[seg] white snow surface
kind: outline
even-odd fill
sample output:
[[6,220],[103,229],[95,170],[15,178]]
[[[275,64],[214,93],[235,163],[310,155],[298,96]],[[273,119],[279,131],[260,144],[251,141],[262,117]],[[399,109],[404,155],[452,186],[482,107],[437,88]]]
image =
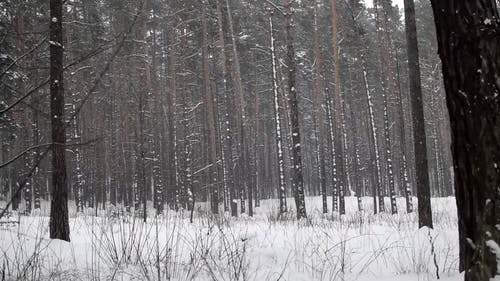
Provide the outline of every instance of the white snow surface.
[[491,252],[495,255],[497,263],[497,272],[500,272],[500,246],[493,240],[488,240],[485,242],[488,247],[489,247]]
[[[153,209],[148,209],[149,221],[144,223],[140,214],[136,217],[122,213],[119,208],[110,208],[95,215],[95,210],[87,210],[85,214],[75,214],[74,202],[70,202],[71,210],[70,217],[71,243],[48,239],[48,215],[47,201],[37,214],[29,217],[16,215],[1,219],[20,222],[0,224],[0,270],[5,273],[6,280],[244,280],[340,280],[379,281],[400,280],[404,281],[425,280],[436,280],[436,269],[444,281],[463,280],[463,275],[458,273],[458,240],[455,198],[433,198],[432,204],[435,229],[419,229],[416,213],[391,215],[387,213],[373,215],[371,208],[372,198],[363,198],[363,212],[357,211],[356,197],[346,197],[346,216],[321,214],[321,197],[305,198],[309,219],[300,221],[295,220],[293,198],[288,198],[289,213],[282,220],[277,220],[278,200],[263,200],[254,217],[243,215],[233,219],[227,214],[216,217],[208,214],[206,203],[196,203],[194,222],[190,224],[188,211],[177,212],[169,210],[155,218]],[[398,210],[404,211],[404,200],[398,197]],[[438,269],[433,263],[435,253]],[[434,255],[431,250],[431,239],[434,246]]]

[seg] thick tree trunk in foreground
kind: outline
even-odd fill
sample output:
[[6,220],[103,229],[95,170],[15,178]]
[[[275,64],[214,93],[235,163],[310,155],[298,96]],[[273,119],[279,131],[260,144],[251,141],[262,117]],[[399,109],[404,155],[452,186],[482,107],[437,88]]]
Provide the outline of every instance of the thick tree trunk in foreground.
[[409,88],[411,98],[412,118],[414,134],[414,141],[416,180],[417,187],[419,223],[419,227],[427,226],[432,228],[433,226],[430,197],[430,188],[427,159],[427,153],[424,112],[420,76],[420,71],[418,50],[417,33],[416,29],[414,0],[404,0],[405,14],[405,24],[407,45],[408,61],[408,70],[410,86]]
[[67,184],[65,154],[64,156],[66,139],[64,116],[64,98],[63,75],[63,58],[62,17],[63,5],[62,0],[51,0],[50,5],[50,92],[52,135],[52,140],[54,144],[52,147],[52,158],[53,180],[52,195],[50,217],[50,238],[70,241],[69,231],[67,196],[68,189]]
[[459,225],[460,257],[460,270],[465,271],[465,280],[489,280],[499,274],[498,269],[498,245],[500,238],[500,166],[500,21],[495,1],[489,0],[454,1],[432,0],[440,56],[441,60],[452,132],[452,151],[454,160],[455,186]]

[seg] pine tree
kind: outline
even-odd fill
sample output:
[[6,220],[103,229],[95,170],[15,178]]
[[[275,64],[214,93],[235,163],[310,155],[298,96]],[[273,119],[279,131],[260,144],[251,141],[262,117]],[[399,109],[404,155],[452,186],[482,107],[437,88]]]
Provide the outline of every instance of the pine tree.
[[64,115],[64,95],[63,72],[63,32],[62,28],[63,14],[63,0],[50,0],[50,88],[51,110],[52,138],[52,158],[53,180],[52,195],[50,217],[50,238],[70,241],[67,195],[68,187],[66,173],[65,146],[66,142]]
[[[408,69],[410,85],[410,91],[412,111],[412,117],[414,132],[414,146],[416,162],[416,178],[418,194],[419,227],[427,226],[433,228],[432,215],[430,201],[430,188],[427,161],[427,153],[425,127],[424,110],[420,78],[420,71],[418,51],[417,33],[415,19],[415,10],[413,0],[405,0],[404,4],[405,8],[405,22],[408,56]],[[410,198],[407,194],[407,201]],[[406,188],[408,194],[409,188]]]
[[460,251],[460,270],[465,272],[465,280],[471,281],[490,280],[498,275],[498,245],[500,241],[500,230],[498,226],[500,219],[500,166],[500,144],[499,140],[500,130],[500,84],[497,77],[500,71],[500,19],[496,2],[478,0],[465,2],[457,1],[432,1],[440,56],[441,60],[452,132],[452,150],[454,162],[456,200],[457,204]]
[[293,7],[293,0],[284,0],[285,26],[286,34],[286,38],[288,83],[287,87],[290,115],[290,119],[292,135],[292,147],[293,181],[292,185],[294,189],[294,194],[297,212],[297,219],[306,218],[306,213],[304,193],[304,185],[302,161],[301,142],[298,101],[297,97],[296,80],[296,67],[295,58],[294,39],[293,16],[294,12]]

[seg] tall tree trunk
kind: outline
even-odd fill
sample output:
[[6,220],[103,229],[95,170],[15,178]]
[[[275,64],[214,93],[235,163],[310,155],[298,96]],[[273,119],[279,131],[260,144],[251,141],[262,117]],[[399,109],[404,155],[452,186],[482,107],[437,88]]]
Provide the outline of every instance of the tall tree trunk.
[[374,162],[375,169],[374,178],[375,176],[375,181],[373,189],[373,197],[374,203],[373,208],[375,214],[378,212],[376,199],[378,191],[381,190],[381,186],[382,184],[381,179],[382,179],[380,159],[378,143],[377,130],[375,120],[374,111],[373,107],[374,107],[370,89],[369,88],[367,76],[367,72],[365,63],[364,54],[361,54],[361,61],[363,73],[363,77],[364,85],[365,90],[367,99],[367,105],[369,112],[368,121],[369,123],[371,142],[373,145],[372,161]]
[[296,69],[294,43],[293,18],[293,0],[284,0],[285,23],[287,48],[288,84],[288,96],[290,107],[290,112],[292,135],[293,178],[294,194],[297,212],[297,219],[306,218],[306,213],[304,193],[303,170],[302,164],[301,145],[298,102],[296,84]]
[[[406,205],[406,209],[407,213],[413,212],[413,204],[412,199],[411,186],[408,175],[408,167],[406,158],[407,154],[406,145],[406,128],[404,114],[403,93],[401,90],[400,80],[399,61],[396,49],[396,60],[398,91],[401,95],[397,96],[398,109],[398,113],[401,119],[400,133],[401,139],[401,150],[400,175],[401,179],[400,182],[402,186],[405,197]],[[395,196],[391,198],[391,205],[396,206],[396,200]]]
[[[370,89],[368,82],[366,63],[365,53],[359,50],[356,54],[360,59],[359,61],[362,72],[363,88],[365,92],[368,112],[367,116],[369,143],[371,163],[370,168],[373,172],[372,184],[373,206],[374,213],[377,214],[377,192],[380,188],[382,184],[381,181],[382,178],[381,173],[381,169],[379,151],[378,141],[374,111],[374,106]],[[361,34],[362,29],[360,24],[357,19],[357,15],[351,12],[350,17],[354,26],[355,38],[358,47],[363,45]]]
[[[392,90],[391,71],[389,64],[390,58],[387,47],[383,45],[383,41],[382,32],[388,33],[387,29],[387,24],[383,25],[380,13],[384,14],[384,10],[380,11],[381,7],[380,6],[379,0],[375,0],[374,3],[375,16],[376,34],[376,40],[378,52],[378,60],[380,65],[383,106],[383,123],[385,152],[386,184],[389,188],[389,192],[394,189],[394,178],[392,158],[393,149],[392,145],[390,128],[389,123],[389,106],[387,94]],[[383,185],[380,185],[377,191],[378,195],[379,212],[385,212],[385,207],[384,198],[386,194],[387,190]]]
[[66,170],[65,151],[66,138],[64,116],[64,97],[63,74],[63,32],[62,28],[63,0],[50,0],[50,7],[50,93],[52,136],[52,162],[53,180],[50,219],[50,238],[70,241],[69,232],[69,225],[67,195],[68,190]]
[[216,0],[216,11],[218,27],[219,46],[221,66],[223,79],[223,90],[224,117],[222,121],[222,132],[221,137],[223,138],[222,145],[223,172],[224,174],[224,184],[225,200],[228,200],[232,216],[237,216],[237,205],[234,182],[233,165],[233,159],[232,155],[233,147],[232,123],[230,119],[229,113],[231,106],[231,95],[228,93],[229,89],[228,84],[229,80],[228,61],[226,54],[225,39],[225,33],[222,9],[220,0]]
[[[260,192],[262,183],[261,178],[261,173],[263,158],[262,156],[264,151],[263,146],[261,128],[259,98],[258,75],[258,68],[256,64],[255,69],[255,82],[254,92],[255,96],[254,107],[255,105],[254,114],[255,141],[254,150],[254,178],[255,176],[254,185],[255,189],[254,194],[255,207],[260,207]],[[251,204],[249,201],[249,215],[250,211]],[[249,191],[249,195],[251,195],[251,191]]]
[[[40,203],[41,192],[42,180],[39,174],[41,168],[36,169],[32,176],[33,180],[32,188],[33,192],[33,204],[34,209],[40,209],[41,204]],[[40,128],[39,115],[37,110],[34,110],[32,115],[33,133],[33,145],[39,145],[40,141]],[[38,8],[36,6],[33,12],[34,27],[35,33],[34,35],[35,42],[38,42],[39,23],[38,16],[36,16],[38,12]],[[40,162],[40,153],[38,150],[34,150],[32,156],[32,163],[34,164]],[[38,65],[40,58],[40,52],[37,50],[35,50],[34,59],[34,64]],[[34,79],[35,81],[39,81],[40,75],[38,69],[35,70]],[[34,104],[38,104],[39,99],[31,98],[34,99]]]
[[332,174],[332,183],[333,181],[332,190],[332,212],[338,211],[338,194],[339,184],[338,186],[339,179],[337,159],[336,152],[336,148],[334,144],[335,141],[333,119],[331,95],[327,89],[326,94],[326,117],[328,126],[327,129],[328,135],[328,139],[327,143],[330,154]]
[[334,102],[334,114],[330,117],[334,117],[336,123],[333,127],[338,139],[334,143],[336,154],[335,153],[337,166],[338,180],[339,212],[341,214],[345,214],[345,199],[344,197],[346,180],[344,162],[345,153],[344,148],[344,126],[343,101],[340,84],[340,70],[338,30],[337,21],[338,21],[337,14],[337,0],[331,0],[332,40],[334,64],[334,87],[335,85],[334,94],[335,95]]
[[[81,154],[80,147],[77,146],[72,150],[74,158],[73,163],[72,162],[74,171],[70,172],[70,184],[73,195],[69,197],[74,199],[76,206],[77,212],[83,212],[84,205],[83,196],[83,177],[81,167]],[[69,96],[71,101],[68,107],[68,109],[71,115],[76,115],[76,104],[81,103],[77,91],[74,86],[70,79],[70,85],[66,84],[66,91]],[[68,55],[67,56],[68,61],[73,61],[73,57],[74,49],[72,44],[73,30],[70,28],[66,28],[66,44],[65,48]],[[73,143],[78,143],[81,141],[80,134],[81,136],[78,116],[74,116],[72,119],[73,132],[70,133],[70,138]],[[72,19],[77,20],[73,12]]]
[[240,207],[241,213],[245,213],[245,194],[248,183],[246,174],[248,170],[247,160],[247,145],[245,125],[245,104],[242,84],[240,63],[237,50],[235,32],[234,33],[233,21],[230,3],[230,0],[225,0],[227,15],[229,32],[232,48],[231,47],[232,58],[231,63],[234,74],[233,77],[235,91],[235,95],[234,105],[236,109],[236,113],[234,118],[236,131],[235,146],[238,157],[237,157],[235,173],[238,173],[238,178],[234,178],[239,182],[237,183],[238,189],[238,196],[240,200]]
[[162,214],[164,207],[164,183],[162,175],[162,162],[163,149],[164,149],[162,140],[165,136],[163,130],[164,126],[164,122],[162,110],[162,98],[159,90],[158,75],[157,50],[157,31],[156,12],[155,7],[152,7],[153,18],[152,31],[152,47],[151,52],[152,62],[150,70],[151,90],[154,97],[154,104],[152,107],[159,123],[154,127],[153,138],[152,164],[153,196],[153,200],[157,215]]
[[324,111],[322,106],[325,102],[324,95],[324,84],[322,71],[322,57],[320,44],[321,44],[320,32],[318,25],[318,8],[319,2],[315,0],[314,7],[314,45],[315,67],[313,72],[314,82],[314,105],[316,140],[316,153],[318,160],[318,170],[320,187],[320,191],[322,199],[322,210],[324,214],[328,212],[327,198],[326,177],[325,149],[324,148],[325,134]]
[[[405,26],[407,45],[408,62],[409,86],[411,100],[413,131],[413,142],[415,154],[415,169],[417,189],[418,203],[419,227],[426,226],[432,228],[433,226],[430,196],[430,187],[428,170],[426,136],[425,128],[424,109],[421,85],[416,24],[415,19],[414,0],[404,0],[405,15]],[[408,186],[405,190],[409,191]]]
[[[21,198],[24,198],[25,204],[24,214],[31,214],[32,202],[32,179],[27,180],[29,165],[31,158],[27,155],[22,157],[15,168],[17,178],[17,182],[12,192],[18,194],[14,196],[12,201],[15,201],[16,209],[21,202]],[[25,32],[26,4],[20,4],[17,8],[15,19],[15,27],[17,34],[17,55],[20,57],[25,54],[26,37]],[[20,148],[19,151],[30,145],[30,141],[29,130],[26,129],[30,124],[29,110],[24,110],[14,115],[16,120],[18,120],[18,125],[23,129],[18,132],[17,140],[14,145]],[[26,94],[26,89],[25,85],[22,81],[19,86],[21,93]],[[20,69],[26,69],[26,62],[21,60],[18,62]],[[16,190],[21,189],[19,192]]]
[[180,133],[180,126],[178,95],[178,65],[179,47],[180,41],[177,34],[178,24],[176,20],[171,32],[170,33],[170,58],[169,62],[170,78],[170,108],[172,133],[171,134],[172,155],[173,159],[173,171],[175,175],[174,180],[174,187],[171,192],[172,202],[175,210],[178,211],[180,207],[180,195],[182,183],[180,161],[179,157],[180,153],[179,137]]
[[272,71],[274,111],[275,124],[276,140],[277,161],[278,169],[278,191],[277,189],[279,204],[279,216],[283,215],[283,213],[287,212],[286,197],[285,170],[285,166],[283,152],[283,147],[282,134],[279,104],[279,99],[277,75],[277,62],[275,46],[274,30],[272,17],[274,13],[271,8],[269,11],[269,20],[270,40]]
[[218,189],[217,157],[216,130],[215,122],[216,124],[214,105],[214,96],[211,88],[209,59],[208,46],[208,30],[206,6],[207,4],[203,0],[202,7],[202,15],[201,19],[202,23],[202,56],[203,78],[203,90],[205,103],[207,114],[208,133],[210,168],[209,167],[210,189],[210,203],[212,214],[219,214],[218,205],[219,200]]
[[465,271],[465,280],[473,281],[493,279],[500,274],[498,266],[498,245],[500,241],[500,188],[500,92],[500,20],[496,2],[491,0],[457,1],[440,1],[432,0],[440,58],[442,62],[442,67],[452,131],[452,151],[454,160],[455,188],[458,216],[460,251],[460,270]]

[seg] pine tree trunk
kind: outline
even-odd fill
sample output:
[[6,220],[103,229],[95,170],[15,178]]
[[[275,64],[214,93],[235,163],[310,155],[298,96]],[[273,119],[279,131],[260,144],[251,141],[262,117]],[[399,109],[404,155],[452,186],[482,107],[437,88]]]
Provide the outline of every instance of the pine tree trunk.
[[368,83],[367,74],[365,63],[364,55],[361,55],[361,61],[363,72],[363,77],[367,99],[367,105],[369,112],[368,121],[369,123],[371,142],[373,145],[372,161],[374,162],[375,166],[375,174],[374,172],[375,182],[373,188],[373,208],[375,215],[377,212],[377,196],[378,190],[381,190],[382,181],[381,183],[382,176],[381,173],[380,157],[379,152],[377,132],[376,128],[372,97],[371,94]]
[[232,123],[230,119],[229,112],[231,109],[231,95],[227,92],[229,92],[228,84],[230,75],[228,72],[228,60],[226,55],[225,38],[225,33],[222,9],[220,0],[216,0],[216,12],[218,27],[219,47],[223,80],[223,90],[224,117],[221,121],[222,125],[222,155],[224,179],[224,194],[226,205],[230,207],[232,216],[237,216],[237,203],[235,195],[236,195],[234,183],[233,165],[234,165],[232,154],[233,150],[233,144]]
[[313,73],[314,81],[314,103],[316,142],[316,152],[318,163],[318,171],[320,187],[320,191],[322,199],[322,209],[323,213],[328,213],[326,180],[326,170],[324,142],[325,138],[325,133],[324,112],[322,106],[325,102],[324,97],[324,87],[322,71],[322,57],[320,44],[321,44],[320,32],[318,25],[318,8],[319,2],[315,0],[314,7],[314,45],[315,65]]
[[[390,63],[390,55],[388,55],[389,50],[384,45],[383,36],[382,32],[388,33],[387,29],[387,24],[383,25],[380,13],[385,14],[384,10],[380,11],[381,7],[379,2],[385,0],[376,0],[374,3],[375,16],[376,34],[376,39],[378,55],[378,59],[380,67],[381,82],[383,105],[383,120],[384,124],[383,127],[385,151],[386,185],[392,191],[394,187],[394,179],[392,157],[393,150],[389,122],[389,103],[387,93],[392,91],[392,87]],[[387,188],[383,185],[379,185],[377,190],[378,198],[378,208],[379,212],[385,212],[385,205],[384,200],[387,190]]]
[[455,188],[458,216],[460,251],[460,270],[465,272],[465,280],[474,281],[478,280],[485,281],[498,277],[498,245],[500,241],[500,188],[500,102],[500,83],[499,79],[500,67],[500,21],[496,2],[491,0],[457,1],[440,1],[432,0],[440,58],[442,62],[442,67],[452,131],[452,152],[454,160]]
[[247,145],[245,125],[245,103],[243,95],[243,90],[240,63],[236,43],[236,38],[233,25],[233,20],[230,2],[230,0],[225,0],[226,4],[227,19],[227,23],[232,46],[231,51],[232,58],[231,62],[232,70],[234,73],[233,77],[235,94],[234,107],[236,111],[234,115],[236,135],[235,136],[235,145],[237,156],[235,173],[239,174],[235,181],[235,185],[238,186],[238,196],[240,200],[240,209],[241,213],[245,213],[245,201],[246,187],[248,183],[246,179],[246,174],[248,169],[246,147]]
[[63,74],[63,33],[62,26],[63,4],[62,0],[50,0],[50,39],[52,43],[50,45],[50,88],[52,139],[53,143],[52,150],[52,161],[53,181],[51,205],[50,218],[50,238],[70,241],[69,232],[68,206],[67,199],[68,188],[66,171],[65,150],[66,138],[64,116],[64,97]]
[[[382,179],[378,141],[376,123],[374,112],[374,104],[372,98],[372,94],[368,82],[365,54],[361,50],[356,53],[359,58],[359,61],[362,72],[363,87],[366,97],[367,106],[368,112],[367,117],[369,141],[368,142],[368,146],[370,150],[370,163],[369,168],[372,172],[371,182],[372,188],[371,186],[373,201],[373,210],[376,215],[377,213],[377,191],[381,188],[382,184],[381,179]],[[362,43],[361,33],[362,29],[357,19],[356,20],[357,15],[351,12],[350,16],[354,26],[355,38],[357,45],[362,46],[363,42]],[[365,185],[365,181],[363,181],[363,188],[366,193]],[[358,197],[358,205],[361,205],[360,201],[360,197]]]
[[[170,82],[170,110],[169,110],[171,122],[171,131],[170,143],[172,151],[171,155],[173,164],[172,171],[175,175],[173,181],[174,185],[170,193],[171,203],[175,211],[179,210],[181,204],[180,200],[181,192],[181,188],[183,180],[181,176],[180,156],[181,149],[179,143],[179,139],[181,128],[179,115],[178,88],[178,79],[179,65],[178,67],[179,47],[180,41],[176,33],[173,29],[169,34],[170,40],[170,57],[169,62]],[[172,29],[177,28],[177,19]],[[176,12],[176,8],[172,7]]]
[[284,0],[285,23],[287,48],[288,84],[288,96],[290,109],[290,119],[292,134],[293,179],[294,194],[297,212],[297,219],[305,218],[306,216],[305,200],[304,195],[304,188],[302,164],[301,145],[298,102],[296,84],[296,69],[294,43],[293,18],[293,0]]
[[254,92],[255,96],[254,107],[255,105],[254,114],[255,142],[254,149],[254,187],[254,192],[249,191],[249,193],[252,197],[249,197],[249,216],[251,213],[251,198],[255,200],[255,207],[260,207],[260,199],[261,177],[262,162],[263,146],[261,134],[260,108],[259,105],[260,99],[259,99],[258,76],[258,69],[255,65],[255,85]]
[[[405,14],[405,25],[407,45],[408,61],[408,70],[410,86],[410,90],[414,136],[415,166],[418,202],[419,227],[426,226],[432,228],[433,226],[430,197],[430,187],[428,171],[426,137],[423,99],[422,94],[420,76],[420,70],[415,15],[414,0],[404,0]],[[411,190],[407,187],[405,189],[407,193]]]
[[278,168],[278,191],[277,189],[279,204],[279,216],[283,215],[283,213],[287,212],[286,199],[285,169],[285,166],[283,152],[282,129],[280,115],[279,100],[277,74],[277,61],[275,49],[275,42],[272,17],[274,13],[271,8],[269,11],[269,20],[270,40],[272,71],[274,112],[276,139],[277,162]]
[[210,186],[210,203],[212,214],[219,214],[218,205],[219,200],[218,189],[217,154],[215,116],[213,92],[211,88],[208,46],[208,29],[206,7],[205,1],[203,1],[202,14],[202,41],[203,39],[202,48],[203,80],[203,90],[206,109],[207,113],[208,135],[210,164],[211,166],[209,170]]
[[[28,175],[29,164],[32,158],[26,155],[20,159],[17,170],[18,181],[14,189],[17,193],[17,188],[22,188],[16,197],[16,206],[21,202],[21,197],[24,198],[25,206],[24,213],[28,215],[31,213],[32,205],[32,189],[33,183],[32,178],[25,180]],[[19,57],[25,54],[26,50],[25,20],[26,16],[25,5],[21,4],[17,8],[15,19],[15,28],[18,35],[17,42],[17,52]],[[18,140],[15,144],[22,149],[30,145],[31,138],[27,129],[24,129],[19,132]],[[25,110],[20,112],[17,120],[22,128],[26,128],[30,126],[30,121],[29,110]],[[18,62],[20,69],[26,69],[26,62],[21,60]],[[24,83],[20,83],[20,93],[26,93],[26,87]]]
[[[32,187],[33,191],[33,204],[34,209],[40,209],[40,205],[41,190],[42,182],[39,173],[41,168],[37,168],[33,174],[33,183]],[[40,141],[40,132],[39,115],[37,110],[34,110],[32,118],[33,130],[33,145],[39,145]],[[35,32],[34,36],[36,43],[38,40],[38,35],[39,27],[38,16],[33,16],[34,24],[34,28]],[[40,153],[38,150],[34,150],[32,156],[32,163],[34,164],[40,162]],[[35,50],[34,62],[37,66],[40,59],[40,55],[39,51]],[[35,70],[34,79],[36,81],[38,81],[40,75],[38,70]],[[37,98],[32,98],[35,104],[39,102]],[[36,15],[38,11],[36,7],[33,13]]]
[[332,212],[338,211],[338,181],[339,183],[338,167],[336,159],[336,149],[334,144],[335,140],[334,133],[334,129],[332,113],[332,107],[331,95],[327,89],[326,94],[326,117],[328,125],[327,129],[328,133],[328,139],[327,143],[330,154],[332,174]]
[[345,214],[345,197],[344,199],[346,181],[345,164],[344,159],[345,161],[344,129],[343,98],[341,93],[340,80],[340,71],[339,48],[338,32],[337,4],[337,0],[331,0],[332,39],[334,66],[334,83],[335,87],[334,92],[335,97],[334,100],[334,107],[333,109],[334,113],[331,117],[335,119],[336,124],[333,128],[333,132],[336,133],[338,139],[334,142],[337,172],[338,178],[337,176],[339,203],[339,214]]

